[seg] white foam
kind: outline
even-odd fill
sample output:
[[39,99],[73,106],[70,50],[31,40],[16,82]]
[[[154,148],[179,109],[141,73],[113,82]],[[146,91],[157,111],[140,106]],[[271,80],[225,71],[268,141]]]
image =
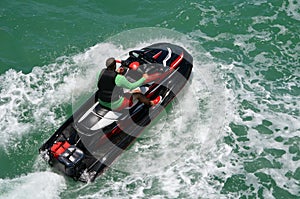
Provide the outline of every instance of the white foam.
[[[254,61],[250,66],[238,67],[230,67],[231,71],[241,88],[233,87],[233,96],[236,96],[232,104],[236,107],[230,111],[232,116],[228,117],[235,123],[249,127],[246,137],[251,141],[241,142],[236,142],[239,147],[239,153],[248,154],[255,154],[255,158],[248,156],[239,156],[239,154],[231,153],[229,159],[235,159],[238,163],[233,166],[226,158],[221,162],[226,165],[226,174],[229,175],[236,173],[245,173],[243,163],[252,161],[259,157],[263,157],[267,159],[272,163],[277,162],[281,165],[281,168],[266,168],[257,170],[263,172],[271,176],[275,181],[277,186],[287,190],[291,193],[296,195],[298,194],[297,183],[293,178],[289,178],[285,175],[291,171],[295,171],[299,167],[291,162],[294,155],[289,153],[290,144],[283,142],[278,142],[274,139],[279,136],[287,140],[292,139],[298,136],[300,127],[299,121],[300,117],[297,113],[299,100],[299,96],[289,95],[288,90],[293,86],[299,87],[299,81],[295,79],[289,79],[285,80],[279,79],[273,82],[268,82],[259,74],[255,65],[258,63],[266,65],[274,65],[274,59],[266,58],[270,55],[262,53],[255,57]],[[268,128],[272,131],[271,135],[259,133],[256,127],[262,124],[264,119],[273,122]],[[263,186],[252,173],[244,174],[251,185],[255,187],[256,191]],[[281,157],[275,157],[270,154],[264,154],[264,149],[276,149],[286,151]],[[254,111],[250,109],[244,109],[240,106],[243,100],[250,102],[259,111]],[[251,116],[253,120],[247,121],[243,121],[239,115],[243,112],[242,117]],[[290,69],[294,75],[299,77],[299,73],[297,73],[297,69],[291,67],[287,69]],[[285,90],[284,95],[276,95],[277,88]],[[257,83],[249,83],[254,79],[260,80]],[[263,191],[265,195],[270,195],[272,192]],[[232,133],[231,135],[236,141],[238,137]],[[270,85],[270,89],[265,89],[266,85]],[[271,110],[270,106],[279,107]],[[242,147],[244,146],[250,147],[247,150]],[[285,70],[279,67],[278,71]],[[251,90],[245,88],[246,84]],[[284,130],[286,126],[289,130]],[[246,70],[248,75],[245,75]],[[222,67],[226,69],[229,67]]]
[[39,172],[35,173],[32,173],[25,175],[12,179],[0,179],[0,198],[7,199],[5,198],[13,199],[17,199],[22,198],[27,199],[35,198],[52,199],[56,199],[60,198],[59,194],[66,189],[65,181],[63,177],[57,174],[49,172]]
[[[97,44],[81,54],[70,57],[62,57],[54,64],[41,67],[35,67],[31,73],[27,75],[11,70],[0,77],[5,83],[2,87],[7,91],[1,90],[1,94],[8,97],[0,107],[4,114],[0,118],[8,118],[1,121],[1,128],[8,126],[0,135],[0,146],[12,147],[11,141],[15,139],[21,139],[23,135],[30,133],[30,129],[43,128],[46,122],[57,127],[65,118],[56,116],[54,108],[58,108],[64,103],[70,104],[70,100],[74,100],[78,97],[89,92],[95,86],[96,78],[96,72],[104,65],[104,61],[107,57],[124,54],[133,48],[143,47],[152,43],[162,41],[170,41],[186,48],[191,52],[194,58],[194,65],[191,83],[186,87],[178,98],[180,103],[175,104],[171,114],[166,117],[166,124],[162,127],[157,125],[149,130],[151,136],[152,131],[155,136],[147,141],[136,142],[132,148],[119,163],[126,163],[125,171],[129,171],[129,175],[124,179],[119,178],[117,182],[109,180],[99,181],[104,186],[84,196],[79,193],[79,198],[96,198],[106,196],[113,192],[113,197],[124,197],[128,194],[138,197],[148,197],[146,189],[155,189],[160,193],[156,196],[162,199],[165,195],[176,197],[183,191],[186,196],[194,197],[199,196],[205,197],[219,196],[220,187],[212,187],[210,183],[212,174],[219,174],[228,169],[234,169],[226,159],[229,155],[231,148],[226,145],[218,143],[225,133],[226,119],[228,115],[227,98],[233,98],[225,89],[217,70],[217,65],[208,61],[210,54],[202,50],[198,43],[168,40],[164,39],[153,39],[135,45],[128,49],[120,48],[108,43]],[[35,180],[40,181],[39,176],[42,172],[22,177],[15,180],[2,182],[13,184],[17,182],[12,191],[7,193],[10,197],[19,193],[17,189],[25,189],[26,185],[18,183],[22,178],[31,183]],[[23,110],[20,105],[26,104],[33,116],[34,121],[29,123],[18,121],[18,116]],[[216,166],[217,161],[225,162],[226,168],[221,169]],[[54,189],[55,194],[50,196],[54,198],[59,196],[58,186]],[[16,81],[20,86],[19,92],[12,86]],[[125,187],[134,183],[134,189]],[[15,111],[13,115],[7,113]],[[46,172],[46,176],[53,175]],[[161,131],[156,134],[157,130]],[[131,158],[135,159],[134,163]]]
[[285,6],[285,11],[286,11],[288,15],[297,20],[300,21],[300,5],[299,1],[289,0],[287,6],[285,1],[285,3],[283,3],[284,8]]
[[[11,147],[25,135],[31,132],[37,132],[40,128],[44,129],[52,125],[57,126],[66,118],[57,115],[56,109],[61,109],[61,104],[68,104],[82,95],[92,93],[96,86],[96,74],[104,65],[105,59],[116,54],[118,55],[125,52],[117,48],[114,45],[107,43],[99,44],[92,47],[85,52],[71,57],[61,57],[57,59],[55,63],[40,67],[34,67],[31,73],[27,74],[10,69],[4,74],[0,76],[1,85],[0,86],[0,147],[6,148]],[[59,114],[64,114],[61,110]],[[111,49],[108,52],[107,48]]]
[[[157,198],[167,196],[177,198],[182,192],[188,197],[200,196],[205,197],[220,196],[219,192],[220,188],[211,187],[209,183],[212,174],[219,174],[228,168],[222,170],[217,167],[215,163],[227,159],[231,151],[231,147],[224,144],[217,144],[225,135],[225,131],[227,112],[232,108],[228,108],[227,99],[229,94],[220,80],[220,76],[216,69],[217,67],[215,63],[203,63],[203,56],[207,56],[205,52],[194,55],[194,65],[191,83],[186,86],[186,87],[178,97],[178,103],[173,105],[174,109],[162,120],[166,123],[161,127],[161,123],[154,126],[148,132],[145,140],[141,140],[135,143],[131,150],[127,151],[121,158],[117,160],[113,166],[114,169],[125,171],[130,173],[131,182],[137,182],[146,175],[148,179],[157,180],[159,184],[159,189],[152,184],[149,189],[157,189],[162,195]],[[138,197],[148,197],[140,191],[146,189],[139,186],[132,190],[131,196]],[[128,185],[126,179],[121,182],[122,186]],[[187,47],[193,49],[192,45]],[[99,195],[103,194],[102,190]]]

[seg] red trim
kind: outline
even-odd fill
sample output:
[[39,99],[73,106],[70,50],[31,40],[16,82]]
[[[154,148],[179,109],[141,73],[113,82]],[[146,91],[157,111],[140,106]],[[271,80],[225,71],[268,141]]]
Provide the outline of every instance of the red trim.
[[182,60],[184,55],[183,52],[177,57],[177,59],[171,63],[170,68],[175,69],[177,66]]
[[113,130],[105,135],[106,138],[109,138],[113,135],[120,132],[122,130],[118,127],[120,126],[116,126]]
[[112,130],[110,134],[109,132],[110,137],[112,135],[120,132],[120,129],[118,125],[117,127]]
[[156,59],[161,55],[162,51],[159,52],[152,57],[155,59]]
[[99,146],[105,142],[103,141],[105,141],[111,137],[113,135],[120,132],[122,130],[118,127],[120,126],[116,126],[112,131],[106,134],[101,137],[98,143]]
[[159,86],[159,83],[167,76],[171,74],[174,70],[171,68],[169,68],[171,69],[166,72],[160,75],[159,78],[157,78],[156,82],[149,87],[149,91],[151,91],[147,94],[146,92],[146,97],[149,98],[153,97],[151,96],[156,92],[150,92],[157,86]]
[[149,74],[147,80],[146,78],[145,83],[151,82],[155,80],[156,79],[160,78],[161,74],[162,73],[160,73],[156,72],[158,73]]
[[115,59],[116,63],[121,63],[121,60],[116,60]]
[[[148,91],[153,90],[156,86],[160,85],[155,83],[150,86]],[[155,93],[152,92],[151,94],[151,92],[146,95],[147,98],[151,98],[151,96]]]
[[133,103],[133,99],[131,96],[130,99],[126,98],[125,96],[124,99],[120,107],[116,109],[118,110],[116,111],[120,111],[127,107],[130,107]]
[[139,62],[135,61],[135,62],[130,63],[129,68],[133,70],[137,70],[138,69],[140,65]]

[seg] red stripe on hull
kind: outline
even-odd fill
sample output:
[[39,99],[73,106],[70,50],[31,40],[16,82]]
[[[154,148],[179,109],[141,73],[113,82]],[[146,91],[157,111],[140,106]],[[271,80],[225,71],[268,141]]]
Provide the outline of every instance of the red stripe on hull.
[[184,55],[183,52],[178,56],[178,58],[176,60],[171,63],[170,68],[175,69],[182,60]]
[[159,52],[152,57],[155,59],[156,59],[161,55],[162,51]]

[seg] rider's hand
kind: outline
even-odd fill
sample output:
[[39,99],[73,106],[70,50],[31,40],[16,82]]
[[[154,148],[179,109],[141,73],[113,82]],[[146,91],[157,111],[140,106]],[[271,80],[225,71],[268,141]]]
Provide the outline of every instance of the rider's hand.
[[149,75],[145,73],[144,75],[143,73],[143,78],[148,79],[149,77]]
[[117,73],[122,74],[124,72],[124,68],[123,67],[119,67],[116,71]]

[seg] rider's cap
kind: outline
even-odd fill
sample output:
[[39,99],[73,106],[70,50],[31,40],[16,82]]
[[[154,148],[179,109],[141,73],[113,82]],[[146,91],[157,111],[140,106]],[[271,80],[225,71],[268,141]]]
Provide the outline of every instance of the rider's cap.
[[116,60],[112,57],[110,59],[109,57],[106,61],[106,67],[111,67],[115,65],[116,64]]

